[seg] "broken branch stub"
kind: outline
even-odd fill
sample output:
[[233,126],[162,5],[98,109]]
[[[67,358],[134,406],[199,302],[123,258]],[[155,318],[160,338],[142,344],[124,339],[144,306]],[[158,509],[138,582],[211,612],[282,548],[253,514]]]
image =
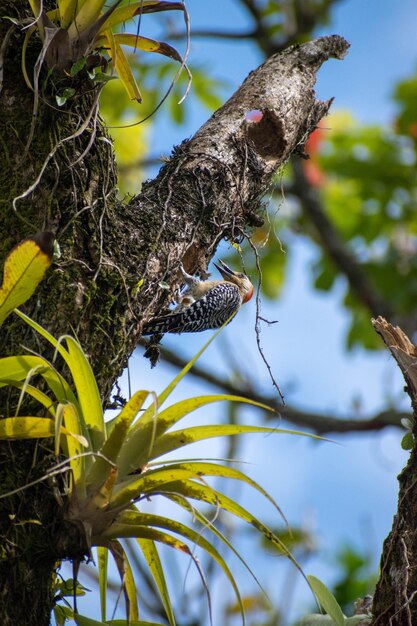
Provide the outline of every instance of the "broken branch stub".
[[[301,45],[295,45],[267,59],[265,63],[251,73],[235,93],[196,134],[188,146],[191,153],[196,145],[200,151],[202,143],[206,144],[207,153],[222,159],[226,164],[233,165],[233,153],[230,149],[230,136],[242,142],[251,141],[258,157],[264,161],[264,172],[266,176],[274,172],[309,135],[329,109],[332,99],[322,102],[315,99],[314,87],[316,80],[316,74],[321,65],[330,58],[342,59],[348,51],[349,43],[341,36],[333,35],[319,38]],[[261,112],[260,119],[253,122],[247,121],[247,116],[252,110]]]
[[417,405],[417,347],[398,326],[393,326],[381,316],[371,321],[377,333],[381,336],[397,363],[406,381],[406,391],[410,397],[414,413],[413,427],[412,427],[414,443],[407,464],[398,476],[399,485],[398,506],[390,533],[384,542],[380,566],[380,578],[377,584],[373,602],[373,626],[410,626],[417,623],[417,598],[416,594],[417,584],[417,532],[416,528],[417,510],[417,429],[416,425]]
[[149,278],[157,284],[162,278],[171,285],[181,259],[187,272],[204,271],[221,239],[239,241],[249,228],[261,225],[263,212],[261,200],[270,187],[277,169],[287,161],[294,151],[301,152],[306,139],[329,109],[332,100],[323,102],[316,100],[314,89],[317,71],[323,62],[331,58],[343,59],[349,47],[348,42],[340,36],[332,35],[290,48],[273,56],[251,73],[233,95],[196,133],[190,140],[180,145],[154,181],[145,184],[142,193],[132,200],[144,218],[144,223],[152,225],[160,244],[146,261]]

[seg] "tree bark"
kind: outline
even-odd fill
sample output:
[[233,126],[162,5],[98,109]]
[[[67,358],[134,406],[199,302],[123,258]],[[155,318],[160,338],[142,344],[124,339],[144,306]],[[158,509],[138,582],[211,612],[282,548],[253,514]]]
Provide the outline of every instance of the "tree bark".
[[395,359],[406,381],[406,390],[411,400],[414,415],[413,432],[414,444],[407,464],[398,477],[399,483],[398,509],[394,517],[392,529],[384,543],[380,566],[381,572],[373,603],[373,626],[412,626],[417,623],[417,530],[416,526],[417,514],[417,491],[416,487],[417,475],[417,373],[416,365],[417,360],[417,346],[413,344],[399,327],[390,325],[382,316],[373,321],[376,330],[381,336]]
[[[91,360],[104,403],[140,337],[142,320],[161,312],[178,286],[180,259],[188,271],[204,273],[220,239],[238,240],[263,219],[260,201],[277,169],[296,151],[301,152],[305,141],[332,102],[316,102],[314,92],[315,74],[324,60],[343,57],[349,44],[339,36],[324,37],[273,56],[250,75],[231,99],[188,141],[179,146],[155,179],[143,185],[142,193],[124,204],[117,197],[117,179],[112,148],[97,112],[98,88],[85,76],[51,79],[44,70],[39,79],[39,99],[28,89],[17,66],[24,34],[4,19],[0,23],[0,41],[5,41],[4,78],[0,99],[0,144],[2,168],[0,183],[2,237],[0,241],[1,260],[15,243],[41,229],[55,232],[63,254],[26,308],[30,314],[55,335],[74,332]],[[60,507],[46,481],[0,501],[0,539],[3,547],[0,565],[0,623],[18,626],[47,625],[53,601],[51,586],[56,560],[82,557],[86,549],[76,530],[65,527]],[[55,459],[46,444],[0,444],[0,483],[4,494],[44,475]],[[45,346],[16,320],[9,318],[0,333],[3,355],[21,353],[21,345],[44,352]],[[28,7],[24,0],[0,0],[1,14],[20,19]],[[55,95],[69,85],[77,91],[61,110],[56,106]],[[27,65],[34,67],[41,46],[34,36],[27,51]],[[2,398],[3,415],[13,414],[13,398]],[[256,122],[245,117],[252,110],[260,111]],[[171,285],[171,292],[160,288],[161,280]]]

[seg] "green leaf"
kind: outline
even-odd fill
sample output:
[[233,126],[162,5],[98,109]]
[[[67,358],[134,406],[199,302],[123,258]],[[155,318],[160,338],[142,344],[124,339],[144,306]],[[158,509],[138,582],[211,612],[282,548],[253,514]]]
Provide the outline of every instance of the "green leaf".
[[195,473],[191,471],[187,470],[170,469],[169,466],[153,471],[148,471],[138,477],[132,481],[127,481],[116,486],[111,497],[111,507],[116,508],[122,505],[126,505],[130,502],[138,497],[138,495],[161,489],[165,484],[180,480],[195,477]]
[[108,558],[108,550],[106,547],[98,546],[97,549],[97,561],[99,576],[100,605],[101,613],[101,618],[104,622],[106,619],[106,611],[107,589],[107,584],[108,580],[107,576]]
[[[55,421],[51,419],[43,417],[25,416],[6,418],[0,420],[0,439],[12,440],[17,439],[29,439],[54,437],[55,433]],[[61,432],[76,442],[76,444],[82,446],[86,443],[83,437],[81,437],[76,433],[70,432],[69,428],[61,427]]]
[[203,536],[184,524],[182,524],[171,519],[151,514],[144,514],[138,511],[125,511],[118,516],[114,523],[102,535],[110,537],[132,537],[146,539],[163,543],[184,553],[191,555],[192,553],[188,545],[181,541],[166,533],[163,533],[152,527],[155,526],[169,530],[186,538],[206,551],[221,568],[231,584],[233,588],[243,616],[243,607],[240,593],[234,578],[226,562],[210,541],[207,541]]
[[166,626],[166,623],[163,624],[159,623],[145,621],[139,620],[140,621],[132,620],[134,621],[128,620],[130,621],[119,619],[115,619],[117,620],[113,620],[106,622],[106,626]]
[[263,588],[256,576],[245,560],[232,543],[215,525],[212,520],[210,520],[200,511],[188,501],[186,497],[181,496],[178,494],[170,494],[164,493],[164,497],[172,501],[185,510],[191,515],[193,520],[198,520],[204,529],[207,529],[215,535],[219,539],[234,553],[250,574],[262,592],[265,593]]
[[336,599],[329,589],[325,586],[323,582],[314,576],[308,574],[307,579],[320,604],[324,610],[332,619],[337,626],[345,626],[345,617]]
[[[199,478],[204,478],[207,476],[215,476],[237,480],[248,484],[264,496],[274,507],[279,513],[285,522],[287,523],[284,515],[279,507],[272,497],[257,483],[242,472],[230,466],[200,461],[190,462],[171,463],[168,465],[170,472],[182,471],[183,469],[190,477]],[[132,477],[131,484],[133,488],[133,492],[142,492],[143,488],[143,478],[154,472],[156,475],[164,470],[167,466],[154,470],[150,470],[141,477]],[[128,485],[127,481],[123,484]]]
[[191,398],[178,402],[157,414],[155,406],[151,405],[132,428],[132,433],[120,452],[119,467],[120,476],[123,476],[147,463],[149,459],[159,456],[158,450],[159,440],[164,433],[182,418],[199,408],[215,402],[225,401],[240,402],[259,407],[265,410],[272,411],[270,407],[242,397],[225,394],[215,394]]
[[46,408],[50,415],[55,416],[56,411],[54,401],[48,396],[37,388],[29,384],[26,379],[24,382],[20,381],[16,381],[12,379],[0,379],[0,386],[12,386],[22,390],[22,394],[27,394],[34,398],[42,405]]
[[85,441],[84,437],[82,435],[83,430],[79,414],[75,405],[68,403],[63,407],[63,416],[66,428],[77,435],[77,439],[71,440],[67,438],[67,442],[68,455],[71,459],[70,464],[73,482],[78,492],[78,497],[85,497],[85,457],[80,455],[84,452],[81,443],[81,438]]
[[141,549],[154,580],[167,616],[170,626],[175,626],[175,619],[167,585],[162,564],[156,547],[154,541],[142,538],[137,538],[137,542]]
[[32,238],[23,241],[13,248],[5,260],[3,274],[3,280],[0,290],[0,324],[2,324],[11,311],[25,302],[31,297],[44,276],[52,261],[54,236],[51,232],[44,231],[38,233]]
[[401,445],[402,449],[406,450],[410,450],[413,448],[414,442],[414,438],[412,433],[411,432],[407,432],[403,437],[401,441]]
[[129,622],[138,620],[138,609],[136,587],[130,563],[125,551],[121,543],[114,539],[109,544],[109,549],[113,556],[119,573],[124,592]]
[[128,434],[132,422],[141,408],[149,392],[142,390],[135,393],[126,404],[118,415],[112,422],[112,427],[108,438],[105,442],[100,451],[102,457],[96,459],[86,479],[86,482],[91,490],[102,484],[109,469],[109,462],[117,463],[118,456],[121,448]]
[[131,2],[127,5],[116,8],[112,14],[108,18],[101,27],[99,33],[100,34],[108,29],[132,19],[136,16],[142,14],[160,11],[175,10],[184,10],[183,2],[171,2],[156,0],[140,0],[135,2]]
[[56,626],[64,626],[66,620],[73,619],[74,615],[73,610],[69,607],[62,604],[54,605],[54,617],[56,622]]
[[106,436],[106,431],[102,406],[97,384],[91,367],[79,343],[72,337],[67,334],[64,338],[68,347],[68,352],[66,357],[64,357],[70,369],[71,373],[77,393],[79,405],[81,409],[82,417],[90,435],[92,447],[94,451],[99,450],[103,444]]
[[74,620],[77,625],[78,626],[108,626],[105,622],[94,620],[85,616],[83,616],[78,613],[74,615]]
[[74,88],[66,88],[59,96],[58,93],[55,97],[57,105],[60,107],[64,106],[68,99],[69,99],[74,96],[76,92]]
[[73,77],[81,71],[85,67],[86,63],[86,57],[82,57],[76,61],[71,67],[70,71],[70,75]]
[[254,433],[283,434],[288,434],[309,437],[315,439],[324,440],[321,437],[307,433],[286,429],[227,424],[212,424],[214,425],[197,426],[171,432],[167,433],[160,437],[152,450],[149,460],[159,457],[167,453],[193,443],[211,438],[236,435]]
[[[72,391],[66,398],[76,405],[78,411],[83,420],[82,428],[84,436],[90,436],[93,451],[99,451],[106,437],[106,432],[100,396],[95,378],[90,365],[81,347],[73,337],[66,335],[57,340],[45,329],[39,324],[17,309],[15,313],[51,344],[59,353],[65,361],[69,368],[77,391],[78,401]],[[64,381],[63,390],[67,393],[69,386],[61,376],[59,382]],[[62,390],[56,389],[55,394],[62,400]],[[69,349],[67,351],[61,343],[65,340]],[[52,369],[49,363],[48,368]]]
[[[55,396],[58,401],[64,403],[68,401],[77,404],[77,400],[72,390],[66,381],[52,366],[47,360],[37,356],[24,355],[0,358],[0,387],[10,384],[10,380],[14,381],[13,384],[39,374],[45,381]],[[16,310],[19,315],[23,315],[20,311]]]

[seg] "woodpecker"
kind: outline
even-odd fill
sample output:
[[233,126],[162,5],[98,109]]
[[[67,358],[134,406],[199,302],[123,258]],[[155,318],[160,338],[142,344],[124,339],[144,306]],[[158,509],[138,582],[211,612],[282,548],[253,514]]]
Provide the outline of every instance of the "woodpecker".
[[248,277],[244,274],[232,271],[224,262],[220,260],[221,266],[214,264],[225,280],[213,280],[201,281],[197,278],[186,273],[181,266],[184,281],[187,287],[179,298],[179,304],[173,312],[167,315],[153,318],[144,325],[141,335],[161,334],[169,332],[173,333],[196,332],[218,328],[235,316],[242,304],[250,300],[253,295],[254,288]]

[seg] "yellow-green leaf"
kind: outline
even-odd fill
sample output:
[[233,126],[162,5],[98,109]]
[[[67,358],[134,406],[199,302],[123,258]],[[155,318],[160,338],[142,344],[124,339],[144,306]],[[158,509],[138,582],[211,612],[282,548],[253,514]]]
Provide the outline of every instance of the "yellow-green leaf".
[[104,622],[106,619],[106,611],[107,589],[107,584],[108,552],[108,548],[99,546],[97,548],[97,561],[99,576],[100,603],[101,613],[101,618]]
[[[53,437],[55,434],[55,421],[48,418],[29,416],[19,416],[0,420],[0,439],[28,439]],[[84,438],[77,433],[70,432],[67,428],[62,427],[61,432],[76,442],[77,446],[82,446],[86,443]]]
[[109,470],[109,461],[115,463],[119,454],[119,452],[125,440],[132,422],[141,408],[149,392],[142,390],[135,393],[126,404],[114,421],[108,438],[105,442],[100,451],[100,457],[96,458],[95,462],[87,476],[86,481],[90,489],[93,489],[102,483]]
[[[60,26],[65,29],[69,26],[77,12],[80,7],[79,0],[57,0],[59,12]],[[48,16],[51,20],[53,19],[49,14],[53,12],[48,12]]]
[[78,400],[82,415],[83,421],[88,430],[90,437],[92,446],[94,451],[98,451],[101,447],[105,440],[106,432],[102,405],[97,383],[90,365],[79,343],[72,337],[67,334],[64,338],[68,348],[68,355],[66,359],[68,365],[76,388]]
[[80,33],[94,25],[100,15],[105,3],[105,0],[89,0],[85,2],[78,8],[77,3],[74,3],[76,8],[76,14],[72,16],[73,20],[68,29],[68,35],[71,40],[78,38]]
[[256,433],[283,434],[287,434],[311,437],[315,439],[324,440],[321,437],[307,433],[286,429],[227,424],[215,424],[211,425],[198,426],[163,434],[157,441],[148,460],[157,458],[169,452],[193,443],[211,438],[243,434]]
[[[84,474],[85,458],[80,454],[84,451],[79,439],[67,439],[68,456],[70,457],[70,465],[72,472],[73,481],[79,493],[80,498],[85,497],[86,489],[85,491]],[[80,421],[80,417],[76,408],[72,403],[69,403],[64,406],[63,413],[64,422],[67,429],[78,436],[78,438],[82,436],[82,427]]]
[[31,297],[50,266],[52,261],[54,235],[47,231],[38,233],[32,238],[23,241],[13,248],[7,257],[4,264],[3,281],[0,291],[0,325],[14,308],[18,307]]
[[285,522],[287,523],[285,516],[278,505],[268,492],[264,489],[255,481],[250,478],[244,473],[237,469],[225,464],[219,464],[202,461],[197,461],[193,462],[188,462],[170,463],[169,466],[172,469],[182,469],[194,472],[195,477],[216,476],[240,481],[246,483],[264,496],[279,513]]
[[76,398],[67,382],[52,366],[49,362],[41,357],[29,355],[18,355],[0,359],[0,387],[9,384],[18,383],[28,377],[32,377],[37,374],[41,375],[59,402],[70,402],[77,404]]
[[163,434],[167,430],[185,416],[199,408],[215,402],[224,401],[240,402],[250,404],[271,411],[270,407],[242,397],[225,394],[214,394],[186,399],[174,404],[156,415],[153,405],[147,409],[131,430],[132,434],[121,450],[119,462],[119,469],[121,477],[144,464],[151,458],[155,457],[154,451],[158,440]]
[[138,495],[157,490],[167,483],[185,479],[195,477],[195,473],[185,469],[172,469],[172,471],[169,466],[156,470],[149,471],[141,475],[130,481],[127,481],[116,486],[111,500],[111,507],[116,508],[120,505],[126,504],[135,499]]
[[142,538],[137,538],[137,541],[142,551],[157,588],[169,622],[170,626],[175,626],[175,618],[164,573],[164,570],[156,547],[153,540]]
[[[138,35],[126,33],[118,33],[113,35],[116,45],[126,45],[136,50],[136,49],[148,52],[158,53],[173,59],[179,62],[182,62],[182,58],[178,51],[175,48],[164,42]],[[107,30],[104,35],[96,39],[95,46],[100,47],[106,47],[106,43]]]
[[117,25],[122,24],[138,15],[148,13],[160,11],[175,10],[184,10],[184,6],[182,2],[170,2],[158,0],[140,0],[124,6],[118,7],[108,19],[104,23],[99,32],[99,34],[110,28]]
[[0,379],[0,386],[8,386],[8,385],[21,389],[23,393],[26,393],[35,399],[47,409],[51,416],[55,416],[55,405],[53,400],[48,396],[37,388],[31,385],[26,381],[18,381],[11,379]]
[[187,498],[195,499],[212,505],[218,509],[222,509],[250,524],[264,535],[278,549],[285,555],[300,569],[298,564],[290,552],[281,540],[251,512],[246,509],[233,500],[217,490],[208,485],[198,483],[193,480],[179,480],[171,483],[166,483],[161,491],[169,492],[181,495]]
[[140,103],[142,100],[141,94],[129,63],[123,50],[118,42],[114,40],[114,50],[112,58],[114,67],[127,92],[130,99],[135,100]]
[[133,537],[147,539],[164,543],[185,553],[191,555],[191,551],[188,545],[169,534],[156,530],[154,526],[165,529],[182,536],[188,539],[193,545],[197,545],[207,552],[221,568],[231,584],[233,588],[243,614],[243,607],[239,591],[234,578],[226,562],[211,542],[204,538],[201,533],[195,531],[186,525],[171,519],[152,514],[145,514],[138,511],[123,511],[109,528],[104,531],[104,536],[113,537]]

